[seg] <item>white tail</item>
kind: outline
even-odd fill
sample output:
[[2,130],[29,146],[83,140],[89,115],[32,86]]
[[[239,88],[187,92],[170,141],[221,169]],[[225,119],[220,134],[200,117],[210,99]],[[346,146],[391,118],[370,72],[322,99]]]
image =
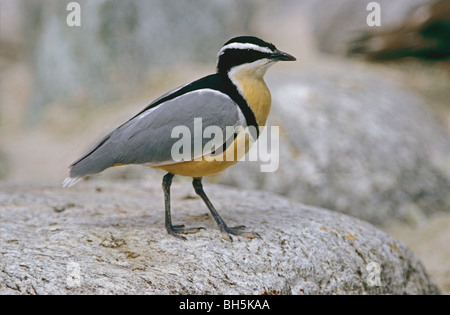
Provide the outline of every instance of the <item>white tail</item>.
[[63,181],[62,185],[65,189],[65,187],[70,187],[74,185],[79,182],[82,178],[83,177],[78,177],[74,178],[70,177],[68,177]]

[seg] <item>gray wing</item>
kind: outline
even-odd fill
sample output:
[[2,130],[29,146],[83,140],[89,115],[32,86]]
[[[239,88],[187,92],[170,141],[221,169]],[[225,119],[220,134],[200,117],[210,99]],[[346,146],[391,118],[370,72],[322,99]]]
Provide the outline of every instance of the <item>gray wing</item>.
[[[223,145],[226,139],[212,137],[216,140],[209,153],[195,149],[203,149],[207,143],[212,144],[212,139],[194,138],[194,133],[203,132],[207,128],[211,126],[222,131],[223,136],[227,135],[227,126],[246,126],[245,120],[238,106],[227,95],[213,89],[204,89],[190,92],[161,104],[140,114],[113,131],[71,166],[70,178],[77,178],[100,172],[109,167],[119,164],[142,164],[157,165],[172,164],[180,161],[174,159],[172,155],[172,148],[187,134],[177,133],[172,134],[173,130],[183,132],[189,132],[191,137],[191,145],[189,158],[193,159],[212,152],[217,147]],[[187,152],[183,152],[185,160]],[[201,118],[201,127],[199,123]]]

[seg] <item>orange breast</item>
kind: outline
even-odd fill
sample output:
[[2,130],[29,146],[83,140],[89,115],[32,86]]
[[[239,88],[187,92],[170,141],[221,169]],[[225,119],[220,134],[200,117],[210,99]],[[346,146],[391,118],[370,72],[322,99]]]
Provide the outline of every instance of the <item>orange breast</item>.
[[229,167],[235,164],[245,156],[250,148],[252,143],[245,133],[241,133],[236,138],[232,144],[220,155],[216,156],[210,156],[212,155],[205,156],[200,160],[188,161],[169,165],[155,166],[153,168],[164,170],[173,174],[191,177],[202,177],[218,173],[223,171]]

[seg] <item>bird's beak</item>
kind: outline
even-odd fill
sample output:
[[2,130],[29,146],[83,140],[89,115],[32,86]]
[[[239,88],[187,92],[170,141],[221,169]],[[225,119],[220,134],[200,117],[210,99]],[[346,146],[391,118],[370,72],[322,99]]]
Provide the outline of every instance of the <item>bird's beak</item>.
[[296,61],[297,59],[293,56],[287,53],[277,50],[271,55],[270,59],[277,61]]

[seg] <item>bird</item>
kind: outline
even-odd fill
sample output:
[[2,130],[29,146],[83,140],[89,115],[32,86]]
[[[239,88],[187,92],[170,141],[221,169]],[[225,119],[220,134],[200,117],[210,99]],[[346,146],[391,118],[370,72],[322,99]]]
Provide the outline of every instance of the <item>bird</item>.
[[431,61],[443,61],[450,60],[450,1],[446,0],[438,0],[425,3],[417,7],[403,20],[397,25],[393,27],[378,31],[364,34],[349,43],[348,51],[348,55],[363,55],[366,59],[374,61],[379,60],[394,60],[409,57]]
[[[111,167],[131,164],[147,166],[165,171],[162,182],[165,206],[165,227],[168,234],[183,240],[187,240],[182,234],[198,233],[204,227],[189,227],[172,224],[170,189],[174,175],[192,177],[192,184],[196,193],[204,202],[218,225],[223,239],[233,242],[232,235],[248,238],[260,238],[259,233],[246,231],[244,226],[229,227],[223,220],[204,191],[202,181],[203,177],[219,173],[238,162],[260,135],[260,130],[265,126],[271,106],[271,94],[264,80],[264,75],[269,67],[279,61],[296,61],[295,57],[278,49],[272,44],[254,36],[238,36],[226,42],[221,48],[217,56],[216,72],[174,89],[156,99],[136,115],[111,132],[73,163],[69,166],[70,174],[63,182],[64,187],[72,186],[87,176],[99,173]],[[173,136],[173,130],[181,125],[191,133],[192,148],[199,144],[204,145],[209,139],[198,140],[192,137],[200,119],[203,130],[209,127],[215,127],[224,132],[229,126],[233,126],[233,133],[217,139],[212,148],[183,155],[183,159],[174,159],[173,148],[179,140]]]

